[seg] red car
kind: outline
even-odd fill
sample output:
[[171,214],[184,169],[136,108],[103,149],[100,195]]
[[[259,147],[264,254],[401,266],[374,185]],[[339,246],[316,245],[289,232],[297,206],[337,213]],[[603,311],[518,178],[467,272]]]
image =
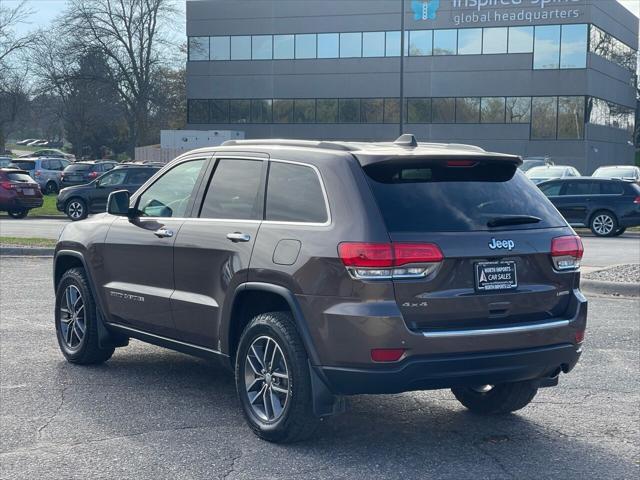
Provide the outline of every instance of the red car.
[[0,211],[7,211],[10,216],[14,218],[22,218],[26,217],[30,209],[41,207],[43,204],[43,196],[37,183],[30,177],[26,171],[9,168],[0,168]]

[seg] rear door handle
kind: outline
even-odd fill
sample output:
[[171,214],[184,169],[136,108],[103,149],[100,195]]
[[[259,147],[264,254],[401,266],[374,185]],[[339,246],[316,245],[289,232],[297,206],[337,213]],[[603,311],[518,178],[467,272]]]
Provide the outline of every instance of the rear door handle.
[[235,243],[238,242],[249,242],[251,238],[249,234],[242,233],[238,232],[232,232],[234,233],[229,233],[226,235],[227,239],[228,239]]
[[172,230],[165,228],[161,228],[153,232],[155,235],[160,238],[169,238],[173,237],[174,233]]

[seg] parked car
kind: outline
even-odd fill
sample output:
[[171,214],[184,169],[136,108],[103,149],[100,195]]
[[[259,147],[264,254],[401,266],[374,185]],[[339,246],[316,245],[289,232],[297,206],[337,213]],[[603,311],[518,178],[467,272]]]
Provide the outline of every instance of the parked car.
[[32,142],[38,140],[36,139],[31,138],[29,139],[25,139],[16,142],[16,145],[20,145],[24,146],[27,145]]
[[83,161],[79,162],[76,162],[66,167],[61,176],[61,183],[63,187],[86,184],[94,180],[104,173],[118,165],[118,162],[112,161]]
[[74,161],[76,156],[69,154],[57,149],[50,148],[48,149],[42,149],[29,153],[22,154],[20,158],[27,157],[42,157],[63,158],[70,161]]
[[18,219],[26,217],[30,209],[42,207],[43,203],[43,197],[37,184],[29,175],[26,171],[10,168],[0,168],[0,211],[5,211],[12,217]]
[[522,165],[518,168],[525,172],[532,168],[540,166],[553,166],[554,164],[553,160],[549,157],[524,157]]
[[85,219],[90,213],[98,213],[105,212],[109,194],[114,191],[124,189],[132,194],[160,169],[152,166],[133,165],[131,166],[117,166],[90,183],[68,187],[61,190],[58,196],[56,205],[58,210],[65,213],[73,221]]
[[607,166],[599,167],[592,175],[593,177],[600,178],[614,178],[637,182],[640,182],[640,168],[635,166],[625,165],[618,166]]
[[69,362],[86,365],[104,362],[131,337],[189,353],[219,358],[233,368],[240,405],[249,426],[261,438],[276,442],[296,441],[312,434],[321,417],[344,410],[343,395],[449,388],[464,406],[479,414],[504,414],[527,406],[541,387],[557,385],[559,374],[571,371],[582,353],[588,303],[578,289],[582,242],[544,195],[518,169],[520,158],[462,145],[418,144],[412,135],[404,135],[391,144],[284,140],[227,141],[223,146],[195,150],[178,157],[132,195],[123,190],[110,193],[107,213],[68,225],[59,237],[54,258],[55,326],[61,352]]
[[580,175],[579,171],[575,168],[571,166],[561,166],[563,165],[555,166],[547,165],[545,166],[540,166],[532,168],[526,172],[526,176],[530,178],[535,184],[548,180],[556,178],[579,177]]
[[42,139],[35,139],[30,142],[27,143],[26,146],[35,146],[39,143],[45,141]]
[[61,175],[63,171],[70,163],[68,160],[60,158],[20,158],[13,160],[12,164],[21,169],[27,171],[32,178],[37,182],[42,192],[48,194],[57,193],[61,187]]
[[596,236],[618,236],[624,233],[627,227],[640,226],[640,186],[634,183],[617,179],[596,179],[592,177],[555,180],[545,182],[538,185],[540,189],[551,201],[565,218],[570,225],[577,227],[588,227]]

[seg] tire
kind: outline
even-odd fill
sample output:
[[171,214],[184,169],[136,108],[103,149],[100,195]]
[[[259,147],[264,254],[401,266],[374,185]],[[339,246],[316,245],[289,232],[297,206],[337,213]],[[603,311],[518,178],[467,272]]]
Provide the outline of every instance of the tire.
[[618,224],[616,216],[611,211],[601,210],[593,214],[590,224],[591,230],[595,236],[605,237],[614,236],[616,231],[618,230]]
[[538,388],[531,382],[517,382],[513,383],[507,383],[493,386],[488,391],[484,391],[480,388],[462,387],[452,388],[452,391],[457,400],[468,409],[474,413],[484,415],[490,415],[505,414],[521,409],[530,403],[537,393]]
[[[307,354],[290,314],[286,312],[271,312],[255,316],[244,330],[238,346],[235,362],[235,375],[237,391],[245,419],[255,434],[266,441],[278,443],[290,443],[304,440],[313,434],[321,420],[313,414],[311,384]],[[266,397],[260,394],[266,388],[270,395]]]
[[82,199],[78,198],[71,198],[67,203],[65,207],[65,213],[72,221],[76,221],[84,219],[88,216],[87,208],[86,204]]
[[47,194],[56,194],[59,192],[59,188],[56,182],[50,181],[45,185],[44,193]]
[[68,362],[85,365],[102,363],[108,360],[114,353],[115,347],[101,348],[99,344],[96,304],[87,281],[84,270],[80,268],[72,268],[64,273],[59,283],[56,291],[55,314],[55,324],[57,340],[61,351]]
[[28,214],[29,209],[21,209],[19,210],[12,210],[8,211],[8,215],[15,219],[20,219],[25,218]]
[[626,227],[620,227],[612,236],[616,237],[619,236],[620,236],[625,233],[626,229]]

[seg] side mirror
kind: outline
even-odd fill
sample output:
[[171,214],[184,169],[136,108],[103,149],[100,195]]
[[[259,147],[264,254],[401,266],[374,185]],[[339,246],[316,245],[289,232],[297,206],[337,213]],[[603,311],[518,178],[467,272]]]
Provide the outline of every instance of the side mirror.
[[107,208],[107,213],[118,216],[125,216],[129,217],[132,211],[129,206],[130,202],[130,193],[126,190],[118,190],[110,193],[108,197]]

